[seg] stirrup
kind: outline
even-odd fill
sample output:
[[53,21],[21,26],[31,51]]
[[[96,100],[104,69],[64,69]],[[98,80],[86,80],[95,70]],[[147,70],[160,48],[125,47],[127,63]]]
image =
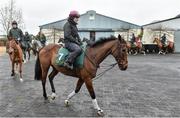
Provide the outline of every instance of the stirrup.
[[73,65],[71,65],[67,62],[64,62],[64,66],[72,70],[73,70]]

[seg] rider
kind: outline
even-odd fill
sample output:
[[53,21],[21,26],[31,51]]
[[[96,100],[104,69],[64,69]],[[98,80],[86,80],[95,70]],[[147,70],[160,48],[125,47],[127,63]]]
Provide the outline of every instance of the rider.
[[165,45],[167,38],[166,39],[166,35],[165,32],[161,38],[161,41],[163,45]]
[[[9,30],[8,37],[14,38],[19,44],[20,42],[23,38],[23,33],[21,29],[19,29],[16,21],[13,21],[12,24],[12,28]],[[6,47],[6,51],[7,53],[9,48],[8,45],[8,41]]]
[[38,36],[37,34],[36,39],[40,41],[43,46],[44,47],[46,43],[46,37],[42,31],[39,31]]
[[26,31],[24,36],[24,40],[27,44],[29,49],[31,47],[30,43],[31,45],[31,37],[27,31]]
[[23,33],[21,29],[19,29],[16,21],[13,21],[12,23],[12,27],[9,32],[8,36],[13,38],[17,41],[19,42],[20,41],[23,39]]
[[131,44],[135,44],[134,43],[136,39],[134,33],[132,33]]
[[64,64],[67,68],[73,69],[73,64],[76,58],[76,57],[80,55],[82,51],[80,47],[80,46],[82,43],[78,33],[78,30],[76,25],[78,24],[79,19],[80,15],[79,15],[78,11],[71,11],[69,15],[68,19],[64,26],[64,36],[65,46],[70,52],[70,53],[67,59]]

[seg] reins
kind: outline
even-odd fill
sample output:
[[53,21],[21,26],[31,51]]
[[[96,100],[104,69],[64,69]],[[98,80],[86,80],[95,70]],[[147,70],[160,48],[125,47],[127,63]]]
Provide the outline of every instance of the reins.
[[108,67],[110,68],[108,68],[102,72],[97,75],[93,80],[97,80],[98,79],[102,76],[108,71],[114,68],[117,64],[117,62],[116,62],[112,64],[107,66]]

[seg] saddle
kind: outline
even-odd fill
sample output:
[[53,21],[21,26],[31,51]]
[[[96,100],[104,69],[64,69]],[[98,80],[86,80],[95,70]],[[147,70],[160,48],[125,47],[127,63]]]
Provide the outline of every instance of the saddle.
[[[65,47],[61,47],[59,50],[55,61],[56,65],[63,67],[64,67],[64,63],[66,59],[67,59],[70,52]],[[74,68],[82,68],[83,67],[85,54],[86,48],[86,44],[83,44],[81,47],[83,51],[82,52],[75,60],[74,64],[73,65]]]

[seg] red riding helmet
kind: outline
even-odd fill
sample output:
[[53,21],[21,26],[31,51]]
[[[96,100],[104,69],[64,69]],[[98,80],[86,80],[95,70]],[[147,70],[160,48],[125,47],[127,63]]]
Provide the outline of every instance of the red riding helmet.
[[74,17],[79,18],[80,16],[79,12],[74,10],[70,12],[69,17],[73,17],[74,19]]

